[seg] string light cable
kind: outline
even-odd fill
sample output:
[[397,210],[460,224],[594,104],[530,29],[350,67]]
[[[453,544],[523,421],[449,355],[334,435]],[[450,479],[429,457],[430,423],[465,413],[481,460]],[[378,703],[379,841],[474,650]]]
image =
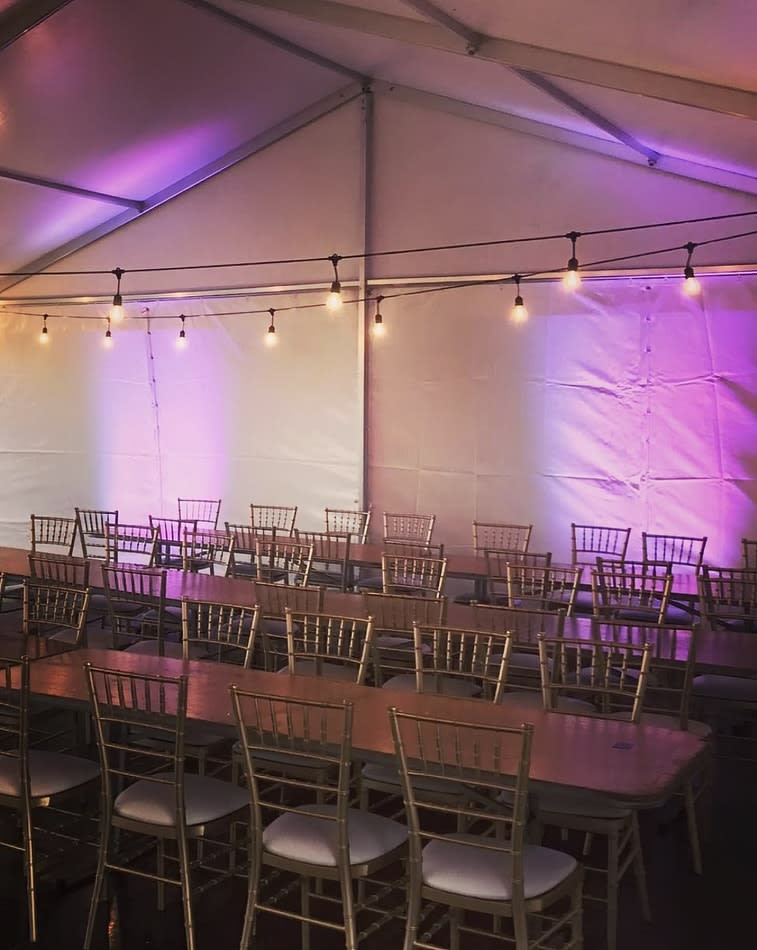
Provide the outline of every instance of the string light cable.
[[[539,279],[554,279],[557,273],[553,268],[522,274],[515,274],[492,278],[473,279],[411,290],[399,290],[376,298],[376,302],[451,290],[503,284],[514,280],[516,284],[516,300],[520,296],[520,281]],[[672,245],[634,253],[590,261],[581,265],[585,276],[590,268],[638,260],[684,250],[689,253],[684,276],[688,276],[686,269],[690,267],[690,255],[695,248],[757,235],[757,229],[715,237],[695,243],[689,242],[683,245]],[[240,316],[271,313],[271,308],[245,308],[236,310],[214,311],[213,316]],[[304,304],[297,304],[279,308],[273,312],[289,312],[322,308],[329,305],[319,302]],[[17,310],[7,307],[0,306],[0,312],[22,316],[46,316],[29,310]],[[204,315],[164,314],[160,315],[152,314],[151,319],[196,319]],[[97,319],[102,317],[63,313],[49,316],[79,320]],[[560,237],[570,239],[587,236],[590,232],[570,232]],[[360,297],[342,302],[346,304],[356,304],[370,301],[370,296],[365,298]],[[335,267],[344,256],[333,255],[328,259]],[[110,317],[107,317],[106,339],[112,342],[112,335],[110,331]],[[269,328],[269,333],[275,334],[275,325],[272,320],[273,331]],[[127,273],[126,269],[116,268],[122,274]],[[265,296],[267,292],[263,291],[255,296]],[[202,300],[201,290],[196,296]],[[377,322],[374,317],[374,328]]]

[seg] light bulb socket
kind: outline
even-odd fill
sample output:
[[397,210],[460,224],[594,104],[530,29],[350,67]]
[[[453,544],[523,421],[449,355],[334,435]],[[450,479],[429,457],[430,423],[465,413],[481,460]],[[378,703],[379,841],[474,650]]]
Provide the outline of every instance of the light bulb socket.
[[688,280],[689,279],[694,279],[695,275],[693,267],[689,264],[687,264],[684,269],[684,278]]
[[517,307],[523,307],[524,305],[523,299],[521,295],[519,294],[515,296],[514,306]]
[[577,272],[579,268],[579,264],[577,258],[574,256],[568,260],[567,270]]
[[275,334],[276,330],[275,325],[271,323],[268,328],[268,333],[271,334]]
[[330,293],[332,294],[341,295],[341,285],[339,280],[335,278],[332,282],[330,288]]

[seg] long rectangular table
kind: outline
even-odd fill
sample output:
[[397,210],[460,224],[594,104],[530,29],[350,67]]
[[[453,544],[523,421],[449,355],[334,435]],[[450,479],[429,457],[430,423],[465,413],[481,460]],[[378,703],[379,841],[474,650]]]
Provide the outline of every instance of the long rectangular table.
[[385,761],[394,754],[387,709],[392,706],[439,720],[518,726],[526,720],[534,725],[531,776],[533,782],[584,789],[618,798],[644,808],[665,800],[699,769],[708,753],[707,745],[690,733],[603,719],[532,710],[525,711],[480,700],[470,700],[376,688],[320,678],[247,670],[210,661],[185,661],[103,650],[79,650],[38,660],[31,667],[31,690],[36,696],[78,708],[88,703],[83,663],[124,671],[189,676],[188,718],[215,726],[233,726],[228,688],[233,682],[243,689],[289,698],[354,703],[353,747],[356,758]]
[[[721,673],[741,675],[757,673],[757,634],[720,630],[700,629],[698,633],[696,660],[696,669],[701,672]],[[255,605],[255,582],[244,578],[231,578],[173,570],[167,570],[167,598],[176,604],[183,598],[248,606]],[[350,616],[366,616],[365,603],[360,594],[326,590],[325,608],[328,612]],[[0,547],[0,571],[17,576],[29,576],[28,551],[17,548]],[[451,626],[472,627],[472,611],[469,605],[450,603],[447,612],[447,621]],[[588,637],[592,635],[591,617],[576,616],[567,619],[565,632],[567,636]],[[683,663],[686,659],[691,631],[685,628],[676,630],[676,655]],[[90,585],[96,589],[102,586],[101,563],[93,559],[90,572]],[[355,547],[371,548],[367,545]]]

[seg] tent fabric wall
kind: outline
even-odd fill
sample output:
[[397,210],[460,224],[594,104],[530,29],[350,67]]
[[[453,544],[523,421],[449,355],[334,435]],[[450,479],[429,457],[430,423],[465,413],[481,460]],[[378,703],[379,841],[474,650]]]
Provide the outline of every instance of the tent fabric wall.
[[[212,299],[201,290],[327,282],[332,274],[324,262],[194,272],[136,273],[138,267],[347,254],[361,248],[363,212],[360,202],[361,109],[354,101],[60,262],[61,271],[126,267],[123,288],[130,308],[151,308],[150,334],[139,320],[117,330],[117,347],[106,355],[101,348],[103,321],[77,320],[98,310],[61,303],[65,319],[50,319],[51,346],[38,347],[39,318],[0,312],[0,475],[3,481],[0,542],[24,543],[29,512],[66,513],[76,505],[117,506],[128,520],[173,510],[178,494],[223,497],[223,517],[243,520],[250,501],[299,504],[303,527],[319,527],[324,505],[350,506],[360,501],[362,426],[366,427],[369,498],[376,510],[436,511],[439,537],[454,550],[469,547],[472,518],[534,521],[533,546],[567,557],[570,520],[632,525],[636,554],[642,529],[709,535],[709,560],[737,562],[739,537],[757,532],[753,431],[757,396],[754,320],[757,286],[754,277],[707,277],[700,301],[680,297],[680,278],[585,282],[577,296],[566,296],[557,284],[528,282],[522,287],[532,320],[521,328],[508,324],[512,283],[384,300],[387,337],[369,344],[365,421],[362,417],[361,329],[354,306],[335,318],[317,307],[278,315],[280,346],[271,352],[262,347],[267,315],[224,317],[222,311],[317,303],[314,294]],[[371,250],[525,235],[743,210],[743,202],[725,191],[463,119],[376,97],[369,224]],[[538,245],[370,259],[366,268],[382,294],[403,276],[499,273],[563,266],[570,246],[562,238],[546,252]],[[113,278],[35,277],[12,289],[15,295],[71,297],[113,293]],[[581,261],[657,246],[660,237],[645,231],[628,243],[616,237],[580,242]],[[727,263],[748,259],[750,245],[736,242],[702,249],[702,259]],[[664,234],[663,244],[736,231],[726,224]],[[174,351],[180,308],[189,315],[190,348],[181,355]],[[358,262],[344,260],[339,272],[353,297]],[[187,292],[186,299],[158,301],[160,290]],[[663,259],[674,270],[683,266],[682,254]]]
[[[149,513],[175,516],[178,496],[223,498],[222,519],[243,523],[249,519],[249,503],[299,504],[298,523],[303,527],[322,528],[324,506],[353,507],[359,502],[361,469],[355,450],[362,422],[359,414],[356,315],[353,306],[340,315],[338,332],[334,334],[334,318],[319,310],[282,313],[278,321],[278,345],[270,350],[265,344],[268,315],[250,319],[204,317],[187,322],[188,348],[177,352],[178,320],[151,319],[113,328],[114,348],[103,350],[104,321],[48,320],[50,341],[44,348],[37,343],[41,320],[0,317],[4,356],[0,369],[0,479],[5,488],[0,497],[0,529],[3,544],[27,545],[29,513],[71,515],[75,506],[117,508],[124,521],[145,522]],[[276,298],[280,308],[304,302],[300,297]]]
[[753,450],[757,388],[755,314],[757,307],[757,279],[712,277],[706,283],[701,299],[683,298],[678,280],[636,280],[588,283],[574,296],[555,284],[529,285],[526,300],[532,316],[527,324],[515,327],[508,320],[513,288],[469,288],[403,300],[383,311],[388,335],[372,348],[368,414],[370,498],[377,509],[437,512],[437,535],[454,550],[469,550],[472,519],[534,523],[533,549],[550,550],[562,561],[570,556],[570,522],[632,526],[631,556],[640,554],[641,530],[707,536],[710,562],[738,563],[741,537],[757,533],[757,477]]

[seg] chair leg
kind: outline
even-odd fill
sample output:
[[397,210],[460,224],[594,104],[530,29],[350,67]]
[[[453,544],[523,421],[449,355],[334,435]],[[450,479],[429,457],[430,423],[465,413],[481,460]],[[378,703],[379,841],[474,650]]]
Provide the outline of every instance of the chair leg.
[[702,859],[696,805],[693,787],[691,781],[685,783],[684,792],[684,799],[692,861],[695,872],[699,875],[703,874]]
[[633,849],[633,872],[636,879],[636,888],[639,893],[639,900],[641,904],[641,916],[646,920],[652,920],[652,912],[649,906],[649,892],[647,888],[647,873],[644,867],[644,853],[641,849],[641,835],[639,831],[639,817],[634,810],[631,814],[631,841]]
[[247,900],[240,944],[240,950],[248,950],[254,935],[255,914],[260,881],[261,869],[260,853],[252,839],[252,824],[248,825],[247,840],[248,868],[248,887]]
[[105,880],[105,869],[110,831],[109,824],[104,824],[101,834],[101,841],[98,850],[98,855],[96,873],[90,905],[83,948],[88,950],[91,946],[98,906],[101,901],[103,888]]
[[184,916],[186,946],[187,950],[195,950],[195,941],[191,894],[191,885],[189,851],[189,845],[185,834],[180,833],[177,837],[179,860],[182,901]]
[[408,866],[408,888],[407,913],[405,935],[403,950],[414,950],[416,942],[421,909],[421,869],[410,859]]
[[310,927],[308,918],[310,913],[310,881],[307,877],[302,877],[300,883],[301,910],[301,914],[303,918],[301,925],[301,946],[302,950],[310,950]]
[[451,908],[449,912],[450,944],[450,950],[460,950],[460,926],[463,911],[459,908]]
[[[156,870],[161,877],[165,877],[165,843],[162,838],[157,840]],[[157,881],[157,904],[159,912],[165,911],[165,884],[161,881]]]
[[31,943],[35,943],[37,939],[36,908],[36,894],[32,820],[30,811],[25,808],[22,816],[24,855],[24,867],[26,883],[29,938]]
[[619,853],[619,841],[620,831],[616,829],[609,832],[608,837],[607,882],[607,950],[615,950],[617,939],[617,928]]

